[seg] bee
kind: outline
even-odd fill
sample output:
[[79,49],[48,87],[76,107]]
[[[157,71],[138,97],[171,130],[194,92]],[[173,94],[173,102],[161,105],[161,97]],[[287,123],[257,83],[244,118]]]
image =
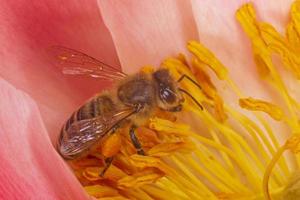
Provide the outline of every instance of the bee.
[[[183,94],[188,96],[202,109],[201,104],[194,99],[192,95],[185,90],[179,87],[179,82],[186,78],[187,79],[201,88],[195,81],[186,75],[182,75],[180,79],[176,81],[172,77],[168,69],[160,68],[150,73],[140,72],[130,76],[117,69],[79,51],[59,46],[55,46],[51,48],[51,53],[63,68],[63,73],[65,74],[89,76],[94,78],[112,80],[116,82],[116,86],[107,92],[101,92],[89,100],[76,111],[71,116],[62,127],[58,141],[57,149],[59,153],[64,159],[71,160],[78,158],[86,154],[98,144],[107,136],[114,135],[114,132],[126,124],[130,124],[129,135],[132,143],[138,155],[146,155],[146,154],[138,138],[135,133],[136,128],[145,124],[147,120],[155,115],[154,109],[159,109],[168,112],[180,112],[182,109],[182,104],[184,100]],[[112,162],[115,153],[103,155],[105,166],[101,174],[102,177]],[[108,144],[108,150],[108,152],[110,147]]]

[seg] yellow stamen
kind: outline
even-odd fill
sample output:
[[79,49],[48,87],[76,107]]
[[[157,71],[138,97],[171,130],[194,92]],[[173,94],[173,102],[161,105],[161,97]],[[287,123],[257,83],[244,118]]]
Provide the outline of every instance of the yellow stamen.
[[[288,121],[290,125],[296,132],[299,128],[297,117],[293,108],[294,101],[288,93],[286,88],[278,72],[275,68],[271,57],[272,54],[276,48],[269,48],[270,43],[275,45],[280,46],[281,50],[276,49],[277,53],[281,52],[280,54],[284,61],[290,59],[285,59],[285,55],[291,55],[288,53],[282,53],[288,51],[281,49],[285,49],[283,40],[278,39],[278,34],[268,25],[257,22],[254,9],[252,4],[246,4],[237,11],[236,16],[244,30],[251,40],[253,46],[254,56],[259,60],[258,67],[262,66],[266,68],[272,78],[271,83],[278,91],[281,95],[286,103],[291,115],[291,120]],[[266,37],[271,35],[275,35],[275,39],[271,37]],[[266,69],[261,70],[263,71],[266,72]],[[294,62],[290,62],[288,65]]]
[[194,72],[195,74],[195,76],[200,85],[203,92],[208,98],[213,100],[215,111],[216,116],[217,118],[220,122],[224,122],[227,118],[227,116],[225,112],[223,104],[223,100],[219,95],[216,89],[209,76],[202,68],[203,68],[200,62],[194,59],[193,62],[193,66],[195,66]]
[[157,118],[154,118],[150,119],[150,122],[149,127],[154,130],[159,131],[163,131],[167,133],[170,133],[175,134],[181,136],[188,136],[188,135],[187,131],[191,128],[188,125],[184,124],[174,123],[170,121],[162,119],[155,117]]
[[276,120],[281,120],[283,117],[283,113],[281,109],[278,106],[265,101],[260,100],[249,97],[250,98],[239,99],[239,105],[243,108],[254,111],[261,111],[266,113],[271,117]]
[[291,150],[294,154],[295,152],[295,154],[300,152],[300,134],[294,134],[294,135],[290,137],[287,141],[285,145],[286,148]]
[[121,188],[125,189],[128,188],[138,188],[143,185],[148,184],[154,183],[155,182],[164,175],[164,174],[150,169],[142,172],[139,172],[130,176],[123,177],[123,178],[118,181],[118,187]]
[[287,29],[287,38],[289,42],[298,53],[300,52],[300,14],[300,8],[299,10],[300,1],[298,0],[297,0],[292,4],[291,9],[291,22],[288,24]]
[[272,170],[277,162],[280,158],[283,153],[286,149],[286,147],[284,146],[280,148],[273,157],[269,164],[268,165],[264,174],[263,181],[263,188],[264,196],[267,200],[271,200],[271,197],[269,189],[269,185],[268,185],[270,177]]
[[186,141],[182,141],[178,142],[168,143],[159,144],[155,146],[148,151],[148,155],[159,157],[167,156],[175,152],[192,152],[195,147],[194,147],[193,143]]
[[212,52],[211,52],[201,44],[196,41],[190,41],[188,44],[188,48],[198,59],[200,61],[204,63],[213,70],[218,77],[219,79],[224,80],[227,76],[227,72],[228,74],[226,67],[216,58]]
[[110,187],[102,185],[94,185],[92,186],[88,186],[84,187],[84,188],[88,194],[97,198],[104,197],[110,197],[117,196],[119,195],[118,191]]

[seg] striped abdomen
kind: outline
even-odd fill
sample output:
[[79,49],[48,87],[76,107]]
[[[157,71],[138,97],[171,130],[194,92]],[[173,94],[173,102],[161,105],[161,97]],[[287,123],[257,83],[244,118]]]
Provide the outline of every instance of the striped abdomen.
[[96,96],[96,97],[92,99],[85,104],[81,107],[75,112],[72,115],[67,121],[63,127],[62,130],[62,132],[67,131],[71,124],[75,122],[76,121],[93,118],[104,114],[113,111],[115,107],[113,102],[112,99],[107,96]]

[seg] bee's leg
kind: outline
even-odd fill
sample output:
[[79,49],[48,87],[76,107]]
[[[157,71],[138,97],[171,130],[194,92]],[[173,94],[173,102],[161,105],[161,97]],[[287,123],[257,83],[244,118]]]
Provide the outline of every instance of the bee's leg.
[[129,132],[131,140],[133,144],[136,149],[138,154],[141,155],[145,155],[145,154],[144,150],[143,150],[141,145],[136,135],[135,136],[135,132],[136,126],[132,125]]
[[105,161],[105,165],[103,169],[100,174],[101,177],[103,177],[105,173],[112,163],[113,159],[113,157],[109,157],[104,160]]

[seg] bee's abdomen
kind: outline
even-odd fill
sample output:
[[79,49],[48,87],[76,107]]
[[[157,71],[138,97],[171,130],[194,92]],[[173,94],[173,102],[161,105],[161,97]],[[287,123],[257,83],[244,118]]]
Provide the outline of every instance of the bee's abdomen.
[[76,121],[84,120],[86,119],[90,119],[104,114],[110,112],[115,109],[115,106],[112,100],[112,99],[107,96],[97,96],[86,103],[82,106],[75,112],[71,115],[71,116],[67,121],[63,129],[67,131],[70,126],[70,125]]
[[81,107],[78,111],[77,114],[77,120],[82,120],[96,117],[105,113],[111,112],[114,108],[114,106],[113,102],[109,97],[105,96],[100,96],[92,99]]

